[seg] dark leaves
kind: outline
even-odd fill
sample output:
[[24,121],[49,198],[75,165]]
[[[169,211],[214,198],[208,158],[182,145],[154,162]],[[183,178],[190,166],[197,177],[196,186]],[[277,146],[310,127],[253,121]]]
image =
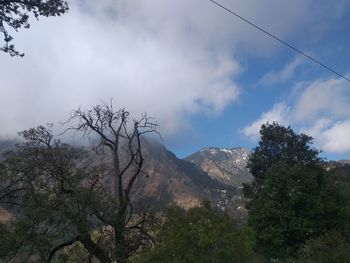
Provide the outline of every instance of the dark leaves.
[[62,0],[0,0],[0,31],[3,35],[5,44],[0,48],[0,50],[13,56],[19,56],[23,58],[24,54],[19,52],[15,47],[15,45],[11,43],[13,39],[9,32],[10,29],[17,31],[21,28],[29,28],[30,26],[28,21],[31,13],[37,20],[41,16],[47,17],[54,16],[60,16],[68,11],[68,5],[66,1]]

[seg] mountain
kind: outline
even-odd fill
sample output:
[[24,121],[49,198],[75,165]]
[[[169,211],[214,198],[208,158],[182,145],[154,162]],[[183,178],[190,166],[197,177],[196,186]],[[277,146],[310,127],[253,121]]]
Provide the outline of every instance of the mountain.
[[[246,216],[245,201],[243,197],[241,189],[235,185],[224,180],[219,180],[205,171],[194,163],[184,159],[180,159],[158,142],[147,140],[142,140],[142,151],[144,159],[143,172],[138,178],[133,192],[134,208],[136,209],[148,206],[156,211],[163,210],[168,204],[175,204],[187,209],[194,207],[199,206],[202,201],[209,200],[212,205],[222,210],[226,210],[238,219],[242,219]],[[240,148],[230,151],[231,159],[216,156],[213,161],[220,163],[221,167],[224,166],[223,160],[226,160],[225,171],[230,171],[230,177],[233,173],[236,177],[233,181],[249,181],[249,175],[246,170],[245,165],[249,152]],[[106,161],[110,163],[111,159],[108,157],[103,160],[97,160],[95,155],[89,163],[101,164]],[[111,185],[112,181],[112,177],[107,176],[105,185]],[[111,165],[107,163],[107,167]]]
[[217,207],[235,208],[235,204],[232,202],[232,197],[238,194],[237,190],[233,187],[213,179],[204,171],[200,169],[195,165],[185,160],[179,159],[162,145],[160,143],[148,141],[144,143],[143,153],[144,151],[145,163],[143,169],[148,177],[143,177],[138,188],[143,190],[138,194],[142,194],[142,200],[150,201],[154,204],[163,205],[167,203],[174,203],[185,208],[190,208],[198,205],[204,200],[208,200]]
[[[135,183],[135,190],[133,194],[133,198],[136,202],[134,208],[149,206],[155,210],[159,210],[163,209],[170,204],[176,204],[186,209],[197,206],[204,200],[209,200],[211,204],[220,209],[228,209],[231,213],[236,214],[241,218],[244,205],[240,192],[237,188],[232,185],[214,178],[195,164],[182,159],[177,158],[173,153],[169,151],[161,144],[155,141],[143,140],[142,145],[142,150],[144,158],[143,173]],[[106,165],[108,171],[111,167],[112,158],[105,155],[97,155],[92,150],[85,161],[90,165]],[[108,187],[112,182],[112,177],[107,175],[104,180],[104,184]],[[13,145],[9,142],[4,142],[3,147],[4,151]]]
[[219,148],[212,147],[208,148],[205,148],[186,157],[185,160],[194,164],[199,168],[206,172],[211,178],[222,183],[240,188],[242,187],[242,183],[247,183],[252,180],[252,176],[246,167],[250,152],[249,150],[242,148]]
[[[147,206],[155,210],[161,210],[170,204],[176,204],[186,209],[199,206],[202,201],[208,200],[214,205],[220,208],[236,207],[234,203],[228,201],[234,196],[238,195],[237,189],[233,186],[224,184],[212,178],[205,172],[192,163],[178,158],[157,141],[142,139],[142,152],[144,160],[142,171],[137,180],[134,184],[132,196],[134,201],[138,201],[134,205],[135,209]],[[104,185],[109,188],[113,181],[112,172],[112,157],[107,153],[104,155],[97,155],[93,152],[89,152],[91,153],[87,161],[88,165],[103,165],[108,169],[104,181]],[[121,146],[120,156],[121,168],[127,163],[128,156],[126,153],[129,151]],[[134,171],[130,170],[131,174]]]

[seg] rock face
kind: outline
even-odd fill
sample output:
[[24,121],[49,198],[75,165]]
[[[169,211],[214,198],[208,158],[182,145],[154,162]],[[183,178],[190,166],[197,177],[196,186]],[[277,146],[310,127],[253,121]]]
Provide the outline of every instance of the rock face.
[[145,163],[143,169],[147,175],[142,177],[138,188],[143,190],[138,194],[142,194],[141,200],[152,201],[160,206],[170,203],[174,203],[187,209],[199,205],[201,201],[208,200],[217,205],[225,202],[223,195],[235,195],[236,191],[233,187],[224,184],[212,178],[205,172],[186,160],[179,159],[162,145],[158,143],[145,142],[144,147],[144,151]]
[[185,160],[190,162],[194,164],[199,168],[206,172],[211,178],[227,185],[231,185],[240,188],[242,187],[242,183],[247,183],[252,180],[252,176],[246,167],[250,152],[249,150],[242,148],[233,148],[229,149],[225,148],[216,148],[212,147],[210,148],[205,148],[185,158]]

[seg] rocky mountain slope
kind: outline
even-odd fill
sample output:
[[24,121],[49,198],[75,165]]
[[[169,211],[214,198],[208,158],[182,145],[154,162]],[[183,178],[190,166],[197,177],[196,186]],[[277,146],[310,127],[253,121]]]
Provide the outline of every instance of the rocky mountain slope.
[[167,203],[172,202],[185,208],[195,207],[199,205],[201,201],[207,199],[217,206],[221,207],[226,206],[234,208],[235,204],[231,201],[233,196],[238,194],[237,190],[233,187],[213,179],[205,172],[186,160],[179,159],[162,145],[154,142],[146,142],[144,146],[145,160],[144,170],[148,177],[141,179],[139,189],[142,189],[143,200],[152,199],[153,203],[157,203],[161,205]]
[[[244,204],[240,189],[230,184],[226,184],[214,179],[201,169],[194,164],[185,160],[177,158],[174,154],[166,149],[163,145],[158,142],[143,140],[142,150],[144,159],[143,172],[138,178],[134,185],[133,200],[135,200],[134,205],[134,209],[138,207],[143,208],[147,206],[155,211],[162,210],[169,204],[175,204],[187,209],[192,207],[199,206],[202,201],[209,200],[212,205],[220,209],[227,209],[230,213],[242,218],[245,212],[243,208]],[[111,164],[109,157],[98,160],[96,154],[88,161],[90,164],[97,165],[105,163],[109,168]],[[106,176],[105,186],[112,185],[112,177]]]
[[194,164],[199,168],[206,172],[213,179],[228,185],[231,185],[240,188],[242,185],[242,183],[246,183],[252,181],[252,176],[246,167],[250,152],[249,150],[242,148],[216,148],[213,147],[209,148],[205,148],[185,158],[185,160],[190,162]]
[[[245,167],[249,153],[250,152],[242,148],[226,149],[210,148],[204,149],[199,152],[192,155],[184,160],[178,158],[158,142],[144,140],[143,145],[143,152],[145,160],[143,170],[144,172],[135,185],[136,189],[134,195],[138,201],[140,206],[150,205],[155,209],[162,209],[167,205],[173,203],[185,208],[190,208],[198,205],[204,200],[208,200],[215,206],[222,209],[229,209],[231,212],[239,215],[244,214],[244,200],[238,187],[244,182],[248,182],[251,178],[250,174]],[[106,163],[103,158],[99,160],[98,155],[90,156],[89,163],[95,165]],[[15,143],[4,141],[0,146],[0,153],[10,148]],[[108,185],[111,178],[106,178],[106,184]]]

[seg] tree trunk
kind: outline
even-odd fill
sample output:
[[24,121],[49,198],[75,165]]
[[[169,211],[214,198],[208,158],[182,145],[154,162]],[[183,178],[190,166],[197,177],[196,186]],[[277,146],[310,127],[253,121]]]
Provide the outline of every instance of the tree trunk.
[[[126,232],[125,234],[126,226],[125,228],[126,212],[125,206],[126,205],[122,204],[120,209],[118,215],[114,229],[115,240],[116,250],[116,255],[117,263],[125,263],[128,261],[129,253],[126,238]],[[122,202],[124,203],[125,201]]]
[[97,244],[88,237],[82,237],[80,240],[86,249],[88,250],[89,254],[91,254],[98,258],[101,263],[111,263],[111,262],[110,258],[106,254]]

